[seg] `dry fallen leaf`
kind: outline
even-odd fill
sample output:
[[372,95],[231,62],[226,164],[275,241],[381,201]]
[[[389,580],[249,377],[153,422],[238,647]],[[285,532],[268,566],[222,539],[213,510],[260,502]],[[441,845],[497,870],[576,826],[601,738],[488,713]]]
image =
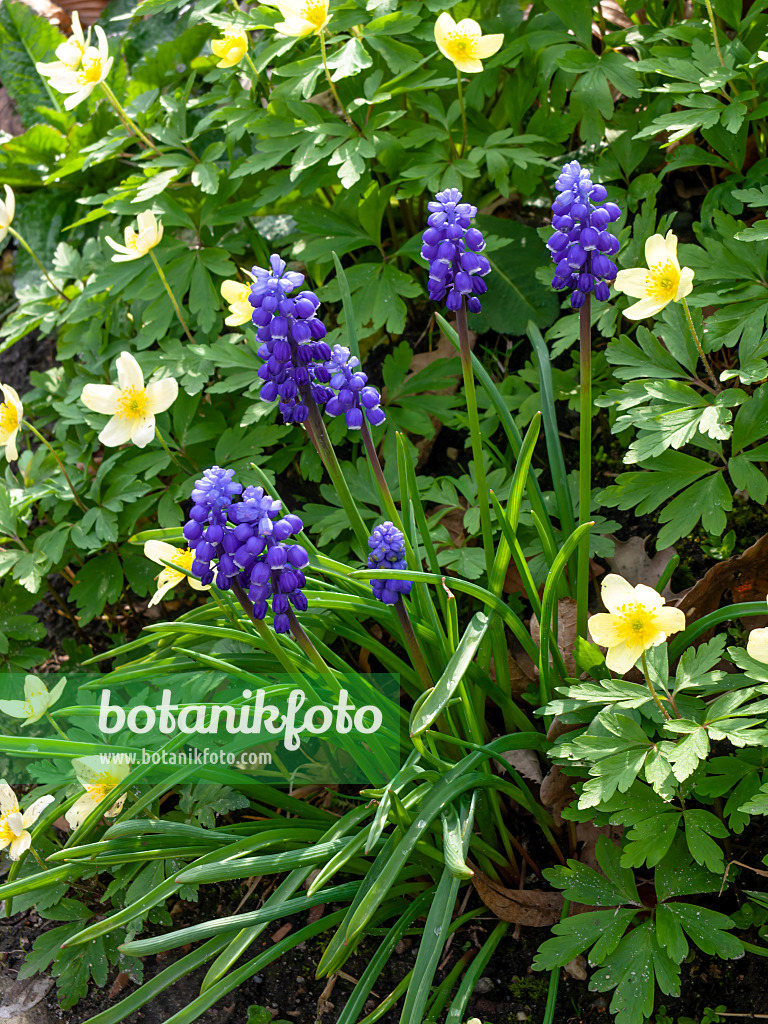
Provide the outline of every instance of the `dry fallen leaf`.
[[54,983],[52,978],[41,976],[36,977],[20,982],[13,979],[4,974],[3,981],[3,1004],[0,1008],[0,1020],[15,1021],[20,1019],[44,998]]
[[[730,595],[730,602],[765,601],[768,590],[768,535],[765,535],[741,554],[714,565],[691,589],[678,596],[677,606],[684,611],[688,622],[692,622],[719,608],[725,596]],[[750,618],[750,625],[755,626],[757,620]]]
[[575,799],[576,795],[572,787],[570,778],[564,774],[560,766],[554,765],[541,782],[540,798],[543,805],[549,810],[553,817],[556,826],[560,827],[562,823],[561,811]]
[[[606,560],[612,571],[623,577],[634,586],[641,584],[654,587],[661,577],[668,563],[677,553],[672,547],[659,551],[651,558],[645,550],[648,538],[633,536],[626,543],[614,538],[614,555]],[[670,597],[671,593],[664,595]]]
[[583,844],[578,856],[578,860],[602,874],[602,870],[597,861],[596,854],[596,845],[600,836],[606,836],[615,846],[619,847],[624,830],[623,826],[613,825],[597,826],[592,822],[578,822],[576,826],[576,839]]
[[541,784],[543,777],[541,767],[537,756],[535,752],[530,750],[520,749],[522,750],[511,750],[502,753],[499,759],[509,764],[523,777],[537,784]]
[[501,920],[530,927],[547,927],[559,921],[562,912],[563,898],[561,893],[532,890],[507,889],[486,876],[476,867],[472,865],[474,873],[471,881],[483,903]]
[[[574,647],[577,635],[577,603],[573,598],[568,597],[559,599],[558,606],[558,632],[557,645],[562,655],[568,676],[576,676],[576,666],[574,656]],[[537,617],[533,614],[530,621],[530,632],[535,644],[540,645],[540,626]]]

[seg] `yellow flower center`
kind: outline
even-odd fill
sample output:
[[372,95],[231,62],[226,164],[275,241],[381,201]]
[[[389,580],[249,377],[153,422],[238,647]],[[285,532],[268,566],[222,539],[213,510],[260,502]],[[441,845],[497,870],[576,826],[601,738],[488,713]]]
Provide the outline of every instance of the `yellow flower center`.
[[102,77],[102,63],[99,57],[84,59],[80,70],[77,75],[77,80],[80,86],[84,86],[90,84],[98,84]]
[[0,432],[10,433],[18,429],[19,423],[18,411],[15,405],[9,402],[0,404]]
[[111,782],[93,783],[83,784],[88,796],[99,802],[105,799],[117,784]]
[[316,30],[320,31],[325,21],[327,16],[325,3],[310,0],[303,6],[301,17],[306,21],[314,25]]
[[147,412],[148,398],[146,390],[131,386],[122,391],[118,400],[115,415],[120,418],[133,419],[140,419],[144,418]]
[[675,298],[680,280],[680,272],[669,260],[665,263],[655,265],[649,268],[646,284],[647,297],[655,301],[668,302]]
[[174,564],[187,571],[191,571],[192,564],[195,558],[195,554],[193,550],[186,547],[184,548],[177,548],[175,554],[170,560]]
[[616,628],[621,640],[629,647],[641,647],[645,649],[658,634],[659,628],[656,623],[656,617],[655,610],[647,608],[639,603],[621,605],[616,615]]
[[[176,548],[173,556],[167,560],[179,568],[191,572],[193,562],[195,558],[195,552],[186,547],[184,548]],[[162,587],[168,584],[176,585],[187,578],[184,572],[165,566],[157,578],[158,586]]]
[[474,49],[474,38],[463,32],[452,32],[449,36],[449,45],[445,48],[450,50],[458,57],[463,57],[472,56]]

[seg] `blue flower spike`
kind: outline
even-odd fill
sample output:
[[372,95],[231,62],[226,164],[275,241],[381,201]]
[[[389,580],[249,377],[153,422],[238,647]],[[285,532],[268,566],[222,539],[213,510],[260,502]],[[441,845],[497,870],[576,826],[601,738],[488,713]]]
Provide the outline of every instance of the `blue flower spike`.
[[303,530],[303,522],[298,516],[291,514],[278,518],[283,504],[271,498],[262,487],[243,487],[233,480],[234,471],[214,467],[206,470],[192,492],[193,507],[183,533],[195,555],[191,571],[205,583],[215,583],[219,589],[228,590],[236,582],[244,589],[253,605],[253,618],[264,619],[271,606],[275,632],[284,633],[290,631],[290,604],[298,611],[307,611],[308,603],[303,591],[307,581],[302,571],[309,561],[307,553],[301,545],[289,541]]
[[619,251],[619,240],[607,230],[608,224],[621,218],[621,210],[614,202],[606,202],[607,192],[603,185],[593,183],[589,171],[581,167],[577,160],[565,165],[555,184],[559,192],[552,206],[552,224],[554,231],[547,244],[556,267],[552,286],[557,289],[571,289],[571,306],[576,310],[584,305],[587,295],[593,292],[596,299],[604,301],[610,298],[609,283],[617,277],[617,266],[610,257]]
[[[367,568],[393,570],[406,569],[404,534],[389,520],[374,528],[369,540],[370,553],[367,562]],[[370,581],[375,598],[389,605],[395,605],[401,597],[410,594],[412,582],[407,580],[387,579],[373,579]]]
[[320,304],[315,293],[304,289],[291,298],[291,294],[304,283],[304,275],[286,269],[286,262],[274,253],[270,258],[270,270],[254,267],[252,271],[255,280],[250,290],[249,301],[254,308],[252,318],[257,329],[257,340],[262,343],[257,354],[266,361],[257,372],[262,381],[261,398],[270,402],[277,399],[284,423],[302,423],[308,416],[307,399],[310,395],[319,406],[323,406],[333,393],[326,387],[330,377],[324,363],[331,357],[331,349],[325,340],[326,328],[317,315]]
[[330,376],[329,386],[336,393],[326,404],[326,412],[333,416],[345,414],[347,426],[351,429],[360,429],[363,424],[363,413],[371,426],[378,426],[385,421],[385,413],[380,407],[381,398],[378,390],[367,383],[367,375],[359,369],[359,361],[346,347],[334,345],[331,358],[324,364]]
[[478,296],[486,292],[487,285],[483,278],[491,269],[488,259],[481,254],[486,244],[482,233],[470,223],[477,216],[477,207],[462,201],[462,194],[458,189],[450,188],[437,194],[435,200],[428,203],[428,228],[423,232],[421,255],[429,264],[428,292],[431,300],[440,301],[444,299],[449,310],[458,311],[465,301],[468,312],[479,313],[482,305]]

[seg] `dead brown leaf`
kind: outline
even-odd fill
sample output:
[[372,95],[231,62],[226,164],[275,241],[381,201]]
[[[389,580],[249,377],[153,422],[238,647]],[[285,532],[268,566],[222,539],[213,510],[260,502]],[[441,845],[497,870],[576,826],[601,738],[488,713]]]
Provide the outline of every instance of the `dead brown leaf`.
[[578,822],[576,826],[576,839],[583,844],[578,857],[579,861],[591,867],[596,871],[603,873],[596,859],[596,845],[600,836],[606,836],[615,846],[619,846],[624,830],[623,826],[606,825],[598,827],[592,822]]
[[541,784],[543,776],[539,760],[535,752],[530,750],[521,749],[506,751],[501,754],[499,759],[507,763],[525,778],[537,784]]
[[[576,676],[576,666],[574,656],[574,647],[577,634],[577,603],[573,598],[568,597],[559,599],[558,606],[558,632],[557,645],[562,655],[568,676]],[[530,631],[535,644],[540,645],[540,626],[537,617],[533,614],[530,621]]]
[[486,876],[473,865],[474,874],[471,880],[474,887],[485,906],[503,921],[531,927],[547,927],[559,921],[563,904],[562,894],[535,890],[508,889]]
[[571,779],[563,773],[559,765],[554,765],[543,779],[540,790],[540,798],[543,805],[549,810],[553,817],[555,825],[559,828],[562,824],[561,811],[577,797],[571,785]]
[[[615,547],[614,555],[607,560],[611,570],[626,579],[634,586],[641,584],[654,587],[661,577],[667,565],[677,552],[671,547],[659,551],[651,558],[646,551],[647,538],[635,536],[624,542],[614,538]],[[671,597],[671,591],[664,596]]]
[[[741,554],[714,565],[694,586],[680,597],[677,606],[684,611],[688,622],[692,622],[719,608],[728,594],[732,603],[755,601],[764,601],[768,592],[768,535],[765,535]],[[750,625],[755,626],[757,621],[751,617]]]
[[108,996],[110,1000],[115,999],[132,981],[130,974],[126,971],[120,971],[117,975],[109,991]]

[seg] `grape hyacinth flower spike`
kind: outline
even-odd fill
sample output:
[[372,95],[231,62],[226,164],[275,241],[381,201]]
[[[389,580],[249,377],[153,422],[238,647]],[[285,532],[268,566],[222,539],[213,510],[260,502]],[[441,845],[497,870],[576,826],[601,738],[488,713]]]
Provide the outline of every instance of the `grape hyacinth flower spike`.
[[608,224],[619,219],[622,211],[614,202],[606,202],[607,192],[603,185],[593,183],[588,170],[582,168],[576,160],[565,165],[555,184],[558,194],[552,206],[552,225],[555,230],[547,244],[556,267],[552,286],[557,289],[571,288],[571,306],[575,309],[582,308],[589,293],[594,293],[596,300],[607,301],[610,296],[609,283],[616,278],[617,266],[610,257],[618,253],[619,240],[607,230]]
[[[616,280],[617,268],[611,257],[618,252],[620,245],[617,237],[607,230],[608,225],[621,217],[621,210],[615,203],[608,201],[605,186],[591,182],[590,172],[574,160],[564,165],[555,185],[559,192],[552,206],[552,224],[554,231],[547,244],[556,267],[552,287],[571,289],[570,305],[579,311],[580,363],[579,505],[579,527],[588,524],[591,511],[592,407],[591,330],[591,295],[602,302],[610,298],[610,282]],[[589,531],[585,530],[577,555],[577,626],[579,635],[586,639],[590,569],[589,556]]]
[[[389,570],[406,569],[404,534],[391,522],[387,521],[376,527],[370,537],[368,543],[371,550],[366,564],[369,569],[384,569]],[[412,581],[391,579],[372,579],[370,582],[375,599],[389,605],[395,605],[400,599],[401,595],[406,596],[411,593]]]
[[[431,688],[434,684],[419,644],[403,599],[411,593],[412,582],[408,580],[387,578],[389,579],[371,579],[370,583],[375,598],[386,605],[393,607],[397,615],[411,659],[425,689]],[[405,539],[403,532],[390,521],[385,521],[374,529],[368,541],[370,552],[367,562],[367,569],[392,570],[407,570]]]
[[428,226],[422,237],[421,257],[429,262],[429,298],[436,302],[445,298],[447,309],[459,311],[466,301],[467,311],[475,313],[480,312],[481,306],[479,296],[488,289],[483,277],[492,270],[487,258],[481,254],[486,244],[481,232],[470,224],[477,214],[477,208],[462,201],[462,192],[451,187],[437,194],[434,201],[428,203],[429,216],[427,222]]
[[435,200],[428,203],[427,229],[423,233],[421,255],[429,264],[428,290],[430,299],[438,302],[444,300],[448,309],[456,313],[456,324],[470,427],[472,450],[476,475],[486,570],[489,580],[493,563],[494,551],[490,512],[490,503],[484,465],[484,445],[479,423],[467,319],[467,312],[478,313],[482,310],[479,296],[488,291],[484,277],[490,273],[491,267],[487,257],[482,254],[486,243],[481,231],[471,224],[477,213],[477,207],[462,201],[462,194],[457,188],[448,188],[436,195]]
[[303,290],[291,296],[304,282],[304,274],[286,269],[286,262],[274,253],[270,258],[270,270],[253,267],[254,282],[250,289],[249,300],[253,310],[252,319],[257,328],[257,338],[261,343],[258,353],[265,361],[257,372],[262,381],[261,398],[266,401],[276,401],[285,423],[303,424],[335,487],[359,544],[366,542],[367,530],[345,481],[320,410],[335,395],[329,386],[330,373],[326,366],[332,355],[330,347],[325,340],[326,328],[317,315],[320,303],[314,292]]
[[331,357],[331,349],[325,341],[326,328],[316,314],[320,304],[314,292],[303,290],[291,298],[291,294],[304,283],[304,275],[286,269],[286,262],[274,253],[270,258],[270,270],[253,267],[254,282],[250,290],[249,300],[253,308],[252,320],[257,329],[257,339],[262,343],[258,353],[265,361],[257,373],[262,380],[261,398],[266,401],[278,400],[284,423],[302,423],[309,417],[309,397],[322,406],[333,394],[326,386],[330,377],[324,363]]
[[205,471],[192,492],[193,507],[183,533],[195,555],[191,570],[205,582],[214,582],[220,590],[232,590],[254,619],[263,621],[271,607],[275,632],[284,633],[291,631],[290,605],[305,612],[308,606],[303,590],[307,582],[302,570],[309,562],[307,553],[301,545],[289,542],[289,538],[301,532],[304,524],[298,516],[290,514],[278,518],[283,504],[271,498],[262,487],[245,487],[234,481],[234,471],[213,467]]
[[360,429],[363,425],[363,413],[371,426],[378,426],[385,421],[385,413],[380,407],[381,396],[378,390],[367,383],[367,375],[359,369],[359,360],[350,354],[350,350],[344,346],[334,345],[331,357],[325,365],[330,377],[329,387],[336,394],[326,403],[326,412],[333,416],[345,414],[347,426],[351,429]]

